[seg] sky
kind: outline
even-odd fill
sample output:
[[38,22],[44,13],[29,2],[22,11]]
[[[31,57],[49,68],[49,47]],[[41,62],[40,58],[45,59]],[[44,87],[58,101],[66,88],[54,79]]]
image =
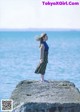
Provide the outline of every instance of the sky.
[[[70,6],[58,6],[60,5],[54,6],[44,5],[43,6],[42,1],[48,2],[46,1],[52,2],[59,1],[61,0],[0,0],[0,29],[21,29],[38,28],[50,28],[57,29],[55,28],[61,29],[59,28],[68,29],[80,29],[80,5]],[[79,0],[72,0],[72,2],[80,2]],[[66,0],[64,0],[62,0],[64,1]],[[67,0],[68,1],[70,0]]]

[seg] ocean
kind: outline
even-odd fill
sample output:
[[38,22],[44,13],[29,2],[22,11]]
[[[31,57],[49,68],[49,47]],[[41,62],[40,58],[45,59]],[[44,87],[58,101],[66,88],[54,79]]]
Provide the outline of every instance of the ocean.
[[[41,31],[0,31],[0,99],[5,99],[10,98],[12,92],[15,88],[18,83],[23,80],[40,80],[40,76],[39,74],[35,74],[34,72],[39,62],[40,56],[39,42],[38,42],[35,40],[36,36],[41,34],[43,32]],[[49,52],[48,63],[46,71],[45,78],[47,80],[54,80],[58,81],[63,80],[67,80],[73,82],[80,91],[80,31],[44,31],[46,32],[48,36],[48,40],[47,42],[49,46]]]

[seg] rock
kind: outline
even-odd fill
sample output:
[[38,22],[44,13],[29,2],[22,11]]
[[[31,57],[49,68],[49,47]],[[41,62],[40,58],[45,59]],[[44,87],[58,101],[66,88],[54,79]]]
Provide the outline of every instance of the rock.
[[66,81],[53,81],[45,82],[33,81],[29,81],[25,80],[23,81],[22,81],[18,84],[13,92],[12,91],[11,99],[13,99],[13,102],[14,108],[13,112],[80,112],[80,93],[79,91],[72,82]]

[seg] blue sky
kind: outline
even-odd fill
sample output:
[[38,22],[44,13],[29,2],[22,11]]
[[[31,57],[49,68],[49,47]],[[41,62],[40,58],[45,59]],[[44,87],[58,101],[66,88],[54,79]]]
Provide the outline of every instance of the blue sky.
[[[51,6],[53,7],[49,6],[43,6],[42,3],[43,0],[5,0],[0,0],[0,29],[20,29],[37,28],[51,28],[55,29],[60,28],[65,29],[63,28],[69,29],[67,28],[72,29],[80,29],[80,5],[78,6]],[[79,1],[80,2],[79,0],[71,0],[77,2]],[[49,1],[57,1],[55,0],[48,0]],[[44,1],[48,1],[46,0],[44,0]],[[70,0],[66,0],[68,1]]]

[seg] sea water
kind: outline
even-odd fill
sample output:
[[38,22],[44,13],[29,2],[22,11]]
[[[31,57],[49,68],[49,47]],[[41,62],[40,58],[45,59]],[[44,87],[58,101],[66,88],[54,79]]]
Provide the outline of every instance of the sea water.
[[[38,42],[35,40],[36,36],[41,34],[42,31],[1,31],[0,34],[0,99],[5,99],[10,97],[12,92],[15,88],[18,83],[23,80],[40,80],[40,76],[39,74],[35,74],[34,72],[38,64],[40,59],[40,55],[39,42]],[[73,82],[76,86],[76,87],[80,89],[80,31],[46,31],[46,32],[48,36],[48,40],[47,42],[49,46],[49,52],[48,63],[45,75],[45,79],[48,80],[54,80],[58,81],[63,80],[61,81],[67,80]]]

